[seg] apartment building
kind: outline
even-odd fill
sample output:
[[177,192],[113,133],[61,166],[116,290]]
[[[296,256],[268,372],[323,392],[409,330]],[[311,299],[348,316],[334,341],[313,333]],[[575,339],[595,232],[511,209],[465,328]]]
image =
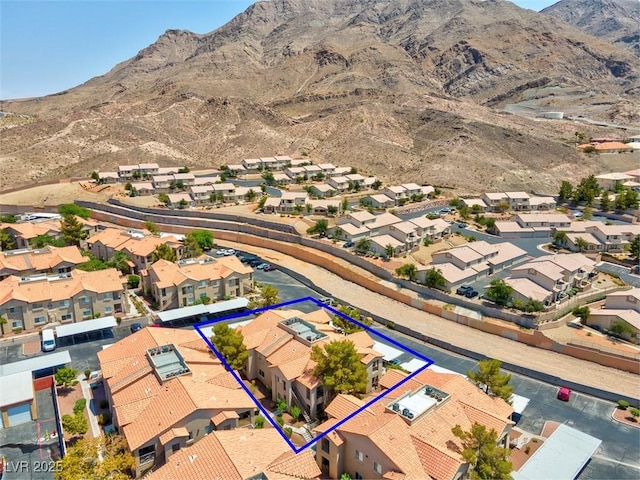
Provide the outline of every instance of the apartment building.
[[86,262],[88,260],[76,246],[69,246],[60,248],[51,246],[47,246],[40,249],[22,249],[0,252],[0,281],[12,275],[23,277],[42,273],[51,274],[67,273],[74,269],[78,264]]
[[144,164],[130,165],[123,165],[118,167],[118,175],[121,180],[128,180],[136,178],[147,178],[151,176],[159,174],[159,165],[156,163],[142,163]]
[[389,235],[399,241],[404,245],[404,251],[410,252],[419,247],[421,238],[417,231],[416,225],[409,221],[401,221],[399,222],[381,226],[378,230],[380,235]]
[[[500,398],[491,397],[459,374],[437,373],[428,368],[407,382],[405,373],[397,370],[388,370],[380,381],[381,388],[389,389],[405,379],[405,383],[359,413],[320,440],[316,449],[316,459],[324,477],[339,479],[346,472],[351,478],[420,480],[424,479],[453,480],[463,479],[470,466],[461,455],[463,449],[459,439],[451,433],[452,427],[459,424],[463,431],[469,431],[475,422],[497,432],[499,446],[507,446],[513,422],[510,418],[514,409]],[[349,395],[338,395],[325,409],[329,419],[315,428],[317,432],[324,432],[365,404],[368,398],[361,400]]]
[[589,316],[586,321],[587,325],[601,329],[610,329],[614,322],[621,322],[631,327],[632,333],[628,334],[627,338],[635,338],[640,340],[640,288],[635,287],[629,290],[615,292],[607,295],[604,306],[599,309],[591,308]]
[[500,236],[508,238],[546,238],[551,237],[555,229],[566,229],[570,227],[572,222],[568,215],[557,213],[520,213],[516,215],[514,220],[508,221],[500,221],[495,223],[495,231]]
[[[97,353],[114,425],[124,437],[135,460],[135,476],[139,477],[152,468],[156,469],[180,451],[199,442],[213,431],[229,430],[253,423],[255,404],[194,330],[182,330],[162,328],[145,328]],[[242,429],[247,435],[251,431]]]
[[159,260],[151,265],[148,269],[141,271],[141,281],[144,289],[151,292],[152,296],[158,305],[158,310],[167,310],[192,305],[196,302],[205,299],[212,302],[229,298],[248,295],[253,289],[253,269],[243,264],[234,256],[214,258],[204,255],[200,258],[181,260],[175,263],[164,260]]
[[296,454],[275,429],[265,428],[248,430],[244,429],[225,431],[213,431],[198,443],[172,454],[167,463],[147,476],[146,480],[176,480],[208,478],[230,480],[244,480],[248,479],[313,480],[319,479],[321,472],[316,463],[312,450],[308,449]]
[[263,209],[265,213],[292,213],[296,212],[296,209],[304,208],[309,201],[308,196],[306,192],[290,192],[284,191],[280,197],[272,197],[268,198],[264,205]]
[[334,188],[339,193],[347,191],[349,187],[349,180],[344,176],[334,176],[327,179],[327,184]]
[[0,317],[4,317],[12,329],[29,330],[42,327],[48,323],[66,323],[79,322],[97,315],[104,316],[115,315],[127,311],[128,306],[123,284],[126,282],[114,268],[91,272],[75,270],[65,273],[53,274],[39,274],[27,276],[9,276],[0,282]]
[[[62,235],[60,219],[51,219],[49,220],[41,220],[25,222],[11,223],[0,224],[0,230],[4,230],[9,236],[14,245],[14,249],[22,249],[29,248],[31,244],[37,237],[46,235],[56,239],[61,239]],[[79,222],[83,224],[83,232],[87,235],[91,235],[100,230],[99,224],[95,221],[91,219],[86,220],[78,217],[76,217]]]
[[[481,207],[483,203],[486,207],[486,211],[491,211],[495,212],[499,210],[498,206],[502,204],[509,205],[508,209],[515,212],[524,211],[541,210],[545,211],[555,209],[556,203],[553,197],[544,196],[540,197],[532,196],[524,192],[489,192],[482,195],[479,199],[469,199],[470,206],[465,200],[464,204],[471,207],[477,203]],[[478,200],[482,201],[482,204],[478,203]]]
[[167,244],[174,250],[178,259],[182,259],[184,255],[184,247],[182,242],[175,237],[171,236],[162,237],[150,235],[145,235],[139,232],[127,231],[112,228],[108,228],[87,239],[87,250],[99,259],[108,260],[112,258],[116,252],[124,252],[129,255],[131,260],[133,269],[137,272],[147,269],[152,261],[152,255],[156,247],[161,244]]
[[252,172],[256,172],[260,170],[262,168],[262,164],[259,158],[254,158],[252,159],[245,159],[242,161],[242,165],[246,171]]
[[442,218],[433,219],[429,219],[425,217],[418,217],[407,220],[414,225],[416,229],[416,232],[419,238],[419,242],[423,243],[426,238],[431,242],[436,242],[451,236],[451,224]]
[[526,303],[530,298],[539,301],[547,307],[566,297],[570,289],[584,291],[590,288],[592,279],[596,274],[594,262],[580,253],[574,254],[559,254],[551,256],[543,256],[511,269],[510,276],[504,281],[513,288],[513,299]]
[[383,354],[373,350],[374,340],[364,331],[344,336],[331,326],[331,318],[325,310],[317,310],[308,314],[293,310],[271,310],[257,316],[250,324],[239,327],[244,337],[245,346],[249,352],[245,370],[248,380],[259,380],[262,384],[271,389],[272,400],[284,399],[288,405],[296,404],[313,419],[322,411],[329,396],[317,377],[312,374],[314,365],[311,359],[311,348],[316,345],[321,346],[333,340],[347,340],[352,341],[361,357],[361,361],[367,368],[367,392],[376,389],[384,371],[382,364]]
[[432,264],[417,266],[417,280],[423,282],[427,271],[433,268],[440,271],[447,282],[446,289],[454,289],[463,284],[473,282],[487,277],[523,261],[526,257],[526,252],[512,243],[504,242],[497,245],[488,243],[484,241],[478,241],[444,251],[436,252],[432,255]]

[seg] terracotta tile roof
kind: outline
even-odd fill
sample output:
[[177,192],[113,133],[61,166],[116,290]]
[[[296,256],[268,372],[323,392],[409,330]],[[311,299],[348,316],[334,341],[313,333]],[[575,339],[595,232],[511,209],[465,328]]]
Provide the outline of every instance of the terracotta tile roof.
[[[175,378],[186,392],[196,409],[249,409],[255,407],[254,402],[236,381],[235,388],[225,388],[218,385],[200,381],[192,376],[187,375]],[[173,380],[165,383],[166,384],[173,383]]]
[[461,466],[465,463],[458,454],[453,455],[442,451],[435,447],[415,437],[412,437],[414,447],[422,464],[425,471],[430,477],[438,480],[443,479],[453,479]]
[[94,272],[87,272],[76,270],[70,271],[70,276],[65,278],[59,277],[55,278],[43,276],[39,278],[34,276],[30,281],[21,281],[21,277],[15,276],[10,276],[0,282],[0,304],[12,299],[23,301],[28,303],[51,302],[67,300],[84,291],[99,294],[113,292],[120,292],[124,290],[123,285],[124,281],[117,270],[112,268]]
[[331,321],[331,316],[328,311],[322,308],[317,309],[311,312],[301,315],[300,318],[311,322],[315,324],[327,324]]
[[318,377],[315,376],[308,371],[296,379],[300,384],[310,389],[312,389],[320,385],[320,381]]
[[174,428],[168,430],[164,434],[159,437],[159,440],[162,445],[166,445],[170,441],[176,438],[187,437],[189,436],[189,433],[185,427],[180,427]]
[[307,370],[307,366],[309,362],[309,356],[307,355],[292,360],[285,363],[278,364],[274,364],[271,368],[277,368],[281,371],[283,376],[288,380],[293,380],[299,377],[304,374]]
[[28,240],[38,236],[48,234],[56,237],[61,231],[60,220],[52,220],[50,221],[41,221],[33,223],[32,222],[16,223],[9,223],[1,224],[2,229],[7,229],[12,232],[13,232],[18,236]]
[[238,388],[238,383],[236,379],[231,375],[222,367],[224,371],[213,377],[205,381],[211,385],[216,385],[230,389]]
[[218,426],[228,419],[238,419],[239,415],[234,411],[222,411],[217,414],[213,416],[211,420],[214,424],[216,426]]
[[403,480],[406,478],[406,474],[405,474],[401,472],[394,471],[390,471],[392,472],[388,472],[383,475],[383,478],[389,480]]
[[365,331],[359,331],[346,336],[345,339],[352,341],[356,347],[366,348],[370,348],[374,346],[374,341],[369,334]]
[[325,409],[325,413],[331,417],[341,420],[359,408],[363,406],[363,403],[355,397],[351,395],[338,394]]
[[[286,475],[296,478],[308,479],[320,476],[322,472],[319,468],[311,451],[308,449],[296,455],[293,451],[285,452],[272,462],[267,468],[268,471]],[[267,476],[271,479],[273,475]]]
[[152,401],[154,397],[149,397],[128,403],[115,406],[114,403],[114,409],[116,412],[118,424],[122,426],[131,423],[141,415]]
[[27,271],[48,271],[54,269],[63,264],[69,264],[76,265],[87,261],[87,257],[84,257],[76,246],[70,246],[58,248],[52,246],[48,246],[40,249],[27,249],[11,252],[0,252],[0,270],[5,270],[12,271],[17,273]]

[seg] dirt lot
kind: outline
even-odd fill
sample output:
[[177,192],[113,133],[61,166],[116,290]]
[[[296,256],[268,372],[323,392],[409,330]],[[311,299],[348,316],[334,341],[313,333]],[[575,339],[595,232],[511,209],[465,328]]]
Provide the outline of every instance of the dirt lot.
[[[66,203],[71,203],[75,200],[81,200],[99,202],[104,202],[109,198],[116,195],[121,192],[120,187],[113,185],[105,185],[95,188],[91,182],[73,182],[39,186],[8,193],[0,194],[0,204],[15,205],[53,206]],[[81,185],[88,186],[85,188]]]

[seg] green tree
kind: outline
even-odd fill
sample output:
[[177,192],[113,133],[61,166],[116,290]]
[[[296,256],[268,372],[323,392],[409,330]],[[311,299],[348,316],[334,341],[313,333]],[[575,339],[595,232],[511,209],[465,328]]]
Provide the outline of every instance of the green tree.
[[624,193],[624,197],[625,205],[626,209],[633,210],[638,208],[639,204],[638,192],[630,188]]
[[498,434],[494,429],[489,430],[482,424],[474,423],[469,431],[465,431],[458,425],[452,428],[452,433],[461,440],[462,446],[462,457],[471,465],[467,475],[470,480],[482,480],[486,479],[499,480],[511,480],[511,474],[513,467],[511,463],[508,459],[508,450],[504,448],[497,446]]
[[313,205],[309,203],[306,203],[305,205],[305,209],[307,214],[311,214],[313,210]]
[[126,441],[123,437],[115,435],[109,435],[87,439],[80,439],[71,446],[67,447],[66,455],[61,459],[57,461],[57,467],[54,476],[55,480],[80,480],[84,479],[101,480],[130,480],[129,472],[135,468],[135,459],[129,451]]
[[211,231],[207,230],[192,230],[187,236],[194,239],[197,243],[201,249],[206,251],[212,249],[215,245],[214,235]]
[[463,204],[459,207],[458,208],[458,212],[461,218],[465,220],[469,219],[471,215],[471,210],[468,206]]
[[500,202],[495,206],[495,208],[499,213],[504,213],[508,211],[510,207],[510,205],[508,202],[504,201]]
[[304,209],[304,207],[300,204],[295,204],[293,208],[294,213],[299,215],[300,214],[301,214]]
[[167,244],[158,244],[155,248],[151,255],[152,264],[161,259],[166,260],[170,262],[174,262],[177,261],[177,256],[175,251]]
[[532,313],[539,312],[544,310],[544,306],[542,302],[539,301],[532,298],[529,298],[527,303],[525,304],[523,308],[525,312]]
[[163,204],[166,206],[168,206],[170,202],[169,196],[165,193],[159,193],[158,196],[158,200]]
[[513,385],[509,385],[511,378],[510,374],[501,373],[501,362],[496,359],[485,359],[478,362],[478,371],[468,371],[467,376],[473,383],[483,389],[488,395],[501,398],[510,405],[512,400]]
[[179,168],[178,172],[179,174],[188,173],[190,172],[190,170],[188,166],[184,166],[180,168]]
[[630,414],[632,415],[633,421],[637,422],[637,418],[640,417],[640,409],[636,408],[632,408],[631,410],[630,408]]
[[413,263],[407,263],[395,269],[395,273],[400,277],[405,277],[412,281],[415,280],[417,273],[417,266]]
[[116,251],[111,259],[107,260],[107,268],[114,268],[120,271],[121,273],[126,274],[130,272],[131,268],[129,264],[131,260],[130,256],[127,252],[123,251]]
[[385,254],[387,258],[390,258],[394,256],[395,250],[393,246],[394,245],[388,244],[385,247]]
[[89,259],[87,261],[79,264],[75,267],[79,270],[90,272],[108,269],[110,266],[107,262],[95,257],[94,255],[89,252],[84,252],[81,254]]
[[373,190],[378,190],[380,189],[382,185],[382,181],[381,181],[378,179],[377,179],[373,182],[372,186]]
[[216,349],[233,369],[238,371],[244,368],[245,362],[248,358],[249,354],[243,342],[244,338],[241,331],[237,329],[230,328],[228,324],[224,322],[220,322],[215,325],[213,330],[214,336],[210,339]]
[[269,171],[270,172],[263,173],[262,176],[263,179],[268,186],[272,186],[276,184],[275,180],[274,175],[273,173]]
[[296,422],[299,420],[298,419],[302,413],[301,409],[296,405],[293,405],[290,409],[290,413],[294,421]]
[[[362,328],[352,321],[344,319],[344,318],[338,315],[332,315],[332,322],[334,326],[341,329],[346,335],[364,330]],[[368,318],[363,318],[359,310],[353,307],[342,305],[337,309],[344,315],[365,325],[370,326],[373,324],[372,319]]]
[[0,315],[0,333],[3,337],[4,335],[4,324],[5,326],[8,322],[8,321],[5,317],[1,317]]
[[579,252],[582,252],[587,249],[588,245],[589,245],[587,241],[583,238],[581,237],[577,237],[574,243],[577,248],[578,248]]
[[95,182],[99,182],[100,179],[99,174],[97,171],[93,171],[91,174],[91,179],[95,181]]
[[61,221],[61,232],[63,240],[68,244],[79,246],[82,240],[83,240],[87,237],[87,233],[83,229],[83,225],[74,214],[65,214]]
[[268,196],[267,195],[263,195],[260,199],[258,203],[258,209],[263,209],[266,202],[268,198]]
[[568,236],[567,238],[567,233],[566,231],[556,230],[553,235],[554,244],[559,247],[563,247],[566,243]]
[[587,206],[587,207],[584,208],[583,213],[582,219],[585,221],[589,221],[592,220],[593,216],[593,210],[592,208]]
[[189,204],[186,199],[182,198],[178,203],[180,209],[182,209],[186,208]]
[[630,338],[634,333],[634,328],[626,322],[621,320],[619,321],[613,321],[610,326],[609,331],[619,337]]
[[311,352],[311,359],[317,363],[312,373],[321,380],[322,385],[330,390],[329,399],[336,393],[351,394],[365,393],[367,385],[367,372],[366,367],[362,362],[354,343],[349,340],[334,340],[322,347],[314,345]]
[[63,247],[67,245],[65,241],[61,238],[55,238],[47,234],[43,234],[38,236],[33,239],[31,239],[29,243],[32,248],[42,248],[49,245],[56,247]]
[[62,416],[62,423],[64,431],[72,435],[84,435],[88,430],[88,423],[82,411],[78,412],[73,415],[66,414]]
[[131,182],[127,182],[124,187],[124,190],[127,191],[131,192],[133,190],[133,186]]
[[255,201],[257,195],[255,191],[251,188],[250,188],[246,194],[245,197],[247,201],[251,202]]
[[590,310],[588,306],[581,306],[573,309],[572,313],[573,315],[581,320],[581,323],[585,324],[590,315]]
[[611,196],[610,198],[609,192],[605,190],[605,191],[602,192],[600,200],[600,209],[605,212],[610,210],[612,205]]
[[333,215],[337,214],[338,210],[338,207],[334,205],[328,205],[327,210],[327,212],[329,215]]
[[573,186],[569,181],[562,181],[558,196],[559,203],[563,203],[572,198],[574,193]]
[[55,371],[54,377],[56,385],[66,387],[71,386],[77,379],[78,374],[77,370],[69,367],[62,367]]
[[157,235],[161,232],[158,226],[154,221],[148,220],[144,222],[144,228],[149,231],[152,235]]
[[511,297],[513,292],[513,288],[506,283],[504,279],[495,279],[491,281],[491,282],[485,293],[486,297],[501,305],[505,305],[509,301]]
[[361,239],[360,239],[356,242],[355,247],[356,252],[363,254],[367,253],[370,250],[371,246],[371,241],[367,238],[363,238]]
[[260,291],[260,299],[251,301],[248,306],[249,309],[261,308],[278,304],[280,301],[279,296],[279,292],[277,288],[271,285],[266,284],[261,286]]
[[4,251],[13,249],[15,245],[10,235],[7,231],[6,229],[2,229],[1,231],[0,229],[0,250]]
[[352,175],[354,175],[358,173],[358,172],[357,168],[353,167],[351,167],[349,174]]
[[183,244],[185,249],[185,256],[188,258],[194,258],[198,257],[203,254],[203,250],[199,243],[197,238],[195,238],[192,232],[185,235],[183,240]]
[[575,135],[577,144],[583,144],[585,140],[586,136],[584,132],[576,131],[574,135]]
[[626,210],[626,202],[625,195],[623,194],[618,194],[615,199],[614,202],[614,209],[618,212],[622,212]]
[[435,289],[444,289],[447,284],[446,280],[439,269],[432,268],[425,271],[425,278],[424,283],[427,287]]
[[574,195],[574,199],[578,202],[585,202],[586,206],[591,206],[595,198],[600,195],[601,189],[594,175],[591,175],[587,177],[582,179],[580,183],[576,188]]
[[130,288],[134,289],[138,288],[138,287],[140,283],[140,277],[137,275],[133,275],[133,274],[128,276],[127,284],[128,284]]
[[347,198],[343,198],[341,202],[342,211],[346,213],[349,209],[349,202]]
[[328,229],[328,221],[325,219],[319,219],[321,220],[317,220],[314,226],[307,229],[307,233],[310,234],[317,234],[321,236],[325,236]]
[[630,243],[629,253],[634,259],[639,260],[640,258],[640,233],[639,235],[635,235],[631,242]]
[[91,210],[87,208],[81,207],[75,204],[63,204],[58,207],[58,213],[63,216],[68,214],[77,216],[86,220],[90,218],[91,214]]
[[485,223],[486,230],[489,232],[493,232],[495,230],[496,220],[495,218],[491,217],[490,218],[486,218]]

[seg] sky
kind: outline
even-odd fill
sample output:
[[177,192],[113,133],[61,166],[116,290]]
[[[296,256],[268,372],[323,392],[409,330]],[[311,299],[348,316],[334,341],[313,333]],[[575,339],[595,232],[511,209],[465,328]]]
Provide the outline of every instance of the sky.
[[[168,29],[188,30],[197,33],[208,33],[223,25],[254,2],[249,0],[50,0],[0,0],[0,99],[33,97],[59,92],[85,82],[93,77],[105,74],[117,64],[134,56],[141,50],[154,42]],[[556,2],[547,0],[513,0],[521,7],[538,11]]]

